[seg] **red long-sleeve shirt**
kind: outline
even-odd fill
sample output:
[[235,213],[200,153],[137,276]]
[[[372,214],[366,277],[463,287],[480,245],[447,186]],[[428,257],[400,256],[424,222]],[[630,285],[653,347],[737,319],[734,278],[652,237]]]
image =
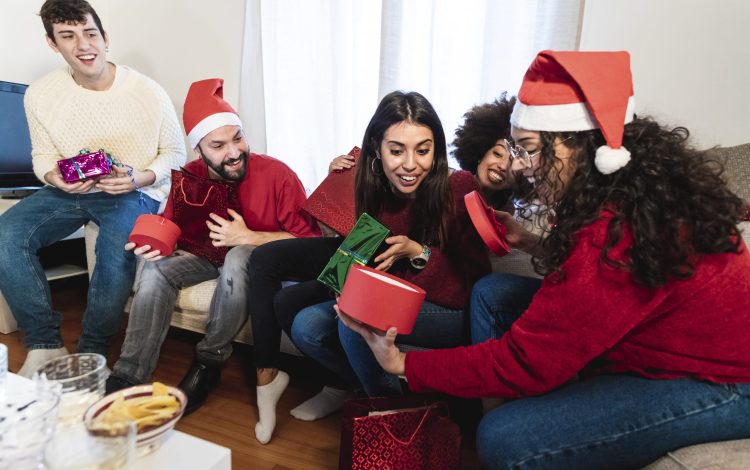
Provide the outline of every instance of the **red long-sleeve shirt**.
[[[608,217],[603,215],[601,219],[579,231],[569,257],[562,266],[567,276],[561,283],[554,283],[546,278],[527,310],[501,338],[476,345],[454,349],[407,353],[405,367],[409,388],[414,391],[434,390],[465,397],[517,397],[539,394],[555,388],[570,379],[593,359],[600,358],[605,366],[599,370],[613,372],[633,371],[645,377],[658,378],[690,377],[721,383],[750,382],[750,257],[744,242],[739,253],[704,255],[698,259],[695,274],[687,280],[672,280],[660,288],[650,289],[636,284],[627,271],[607,267],[598,261],[605,237]],[[624,261],[626,248],[632,244],[632,234],[626,229],[621,242],[611,252],[611,257]]]
[[[238,186],[238,197],[241,209],[241,214],[247,227],[251,230],[265,232],[285,231],[297,237],[312,237],[321,235],[318,225],[310,215],[300,209],[306,198],[303,186],[296,174],[283,162],[265,155],[249,153],[247,161],[247,170],[244,178]],[[209,177],[208,168],[205,162],[197,158],[183,167],[192,174],[205,178]],[[173,217],[172,198],[170,193],[163,216],[170,219]]]

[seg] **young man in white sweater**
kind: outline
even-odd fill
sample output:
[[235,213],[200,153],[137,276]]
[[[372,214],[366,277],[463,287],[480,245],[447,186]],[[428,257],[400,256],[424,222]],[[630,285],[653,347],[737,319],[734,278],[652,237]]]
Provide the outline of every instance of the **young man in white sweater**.
[[[52,309],[49,286],[37,256],[37,250],[62,239],[90,220],[100,227],[96,247],[96,267],[91,278],[78,351],[107,354],[109,340],[118,330],[122,313],[132,285],[136,260],[133,254],[122,250],[136,218],[143,213],[156,213],[169,192],[171,169],[179,168],[185,161],[185,145],[174,107],[164,90],[152,80],[129,68],[106,61],[108,38],[94,9],[84,0],[46,0],[40,12],[50,47],[64,58],[68,66],[54,71],[30,85],[24,98],[32,145],[32,162],[37,177],[47,185],[0,215],[0,287],[23,334],[29,352],[19,375],[30,376],[47,360],[67,353],[60,335],[60,314]],[[59,159],[70,157],[84,149],[104,150],[120,163],[109,176],[66,184],[57,165]]]

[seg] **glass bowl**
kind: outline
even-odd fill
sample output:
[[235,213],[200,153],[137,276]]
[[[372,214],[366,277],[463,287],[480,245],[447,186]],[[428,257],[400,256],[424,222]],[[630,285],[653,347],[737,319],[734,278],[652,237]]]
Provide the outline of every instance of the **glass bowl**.
[[[178,409],[174,413],[157,424],[152,426],[147,426],[137,431],[136,439],[137,455],[144,455],[158,448],[166,439],[184,413],[187,402],[187,397],[180,389],[173,387],[167,387],[168,394],[175,397],[178,403]],[[113,393],[102,398],[90,406],[84,414],[84,422],[89,432],[95,432],[95,419],[112,405],[117,399],[122,397],[126,401],[138,398],[153,396],[154,385],[149,384],[130,387]]]
[[54,434],[57,421],[57,415],[60,398],[59,394],[47,389],[35,389],[27,391],[7,394],[0,402],[0,469],[31,469],[42,468],[42,461],[45,447]]
[[104,395],[106,380],[109,374],[104,356],[93,353],[79,353],[58,357],[47,362],[36,371],[35,380],[42,386],[60,386],[62,394],[59,407],[58,418],[60,424],[65,425],[79,423],[86,409],[94,402]]

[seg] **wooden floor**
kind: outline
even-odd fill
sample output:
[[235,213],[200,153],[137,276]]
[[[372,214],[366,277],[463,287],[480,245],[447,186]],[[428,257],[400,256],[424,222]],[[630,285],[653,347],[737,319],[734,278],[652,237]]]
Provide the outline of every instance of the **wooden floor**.
[[[254,376],[252,362],[252,347],[237,345],[233,355],[222,372],[222,382],[200,409],[181,420],[177,425],[178,430],[232,449],[232,464],[234,469],[337,469],[338,460],[340,413],[314,422],[303,422],[292,418],[288,411],[317,392],[320,386],[310,374],[308,363],[302,358],[285,356],[282,368],[290,372],[291,384],[278,404],[276,429],[270,444],[262,445],[254,438],[254,427],[257,420]],[[81,314],[85,308],[86,276],[52,282],[54,308],[63,313],[62,335],[65,345],[71,352],[75,351],[80,327]],[[192,360],[194,344],[200,340],[200,335],[172,328],[165,342],[153,379],[172,385],[177,384]],[[9,369],[15,373],[22,365],[25,355],[21,334],[17,332],[0,336],[0,342],[7,344],[9,349]],[[462,468],[478,468],[477,459],[473,447],[472,431],[475,419],[471,418],[468,425],[464,424],[464,443],[462,451]],[[110,367],[117,358],[122,340],[122,332],[113,343],[108,360]]]

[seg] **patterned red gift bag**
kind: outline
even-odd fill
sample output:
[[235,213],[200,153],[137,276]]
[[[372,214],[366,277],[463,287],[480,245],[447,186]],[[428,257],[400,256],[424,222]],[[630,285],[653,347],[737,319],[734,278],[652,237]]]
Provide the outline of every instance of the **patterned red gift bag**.
[[339,469],[353,469],[360,470],[371,469],[446,470],[459,468],[461,439],[460,428],[448,418],[448,406],[443,402],[435,402],[429,403],[423,398],[416,396],[400,397],[368,398],[347,401],[343,409]]
[[183,169],[182,171],[172,170],[172,177],[171,196],[173,203],[173,215],[172,220],[181,228],[182,232],[177,244],[180,249],[187,251],[208,260],[218,266],[223,265],[225,256],[230,247],[214,247],[205,222],[210,219],[209,214],[214,213],[228,220],[228,207],[240,213],[235,183],[208,179],[191,174]]
[[[356,220],[355,214],[354,187],[356,167],[350,169],[331,173],[327,176],[302,205],[302,209],[341,235],[346,236],[355,224]],[[355,157],[355,163],[359,164],[360,149],[356,146],[347,154]]]

